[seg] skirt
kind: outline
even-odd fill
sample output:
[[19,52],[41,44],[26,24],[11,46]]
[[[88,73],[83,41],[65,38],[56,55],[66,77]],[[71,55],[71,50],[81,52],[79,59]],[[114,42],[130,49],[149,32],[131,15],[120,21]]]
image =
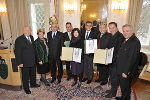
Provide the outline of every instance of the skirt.
[[49,72],[49,69],[48,64],[49,66],[48,61],[47,63],[39,64],[37,64],[37,72],[40,74],[45,74]]
[[82,73],[83,71],[83,64],[82,63],[78,63],[73,61],[72,63],[71,61],[71,70],[73,75],[78,75]]

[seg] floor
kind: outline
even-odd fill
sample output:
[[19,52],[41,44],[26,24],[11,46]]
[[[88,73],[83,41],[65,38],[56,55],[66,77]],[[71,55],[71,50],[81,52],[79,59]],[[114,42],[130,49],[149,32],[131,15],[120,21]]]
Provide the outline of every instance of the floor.
[[150,82],[144,80],[139,79],[135,80],[135,83],[133,84],[133,88],[134,88],[137,96],[137,100],[150,100]]

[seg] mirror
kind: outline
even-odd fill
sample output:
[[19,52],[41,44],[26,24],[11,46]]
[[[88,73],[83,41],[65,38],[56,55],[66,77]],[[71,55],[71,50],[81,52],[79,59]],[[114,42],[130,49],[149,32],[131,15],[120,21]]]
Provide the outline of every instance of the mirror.
[[107,14],[108,10],[107,12],[108,6],[107,8],[108,2],[108,0],[82,0],[81,5],[81,23],[85,23],[86,21],[90,21],[94,22],[92,21],[97,21],[97,24],[102,23],[100,22],[107,23]]

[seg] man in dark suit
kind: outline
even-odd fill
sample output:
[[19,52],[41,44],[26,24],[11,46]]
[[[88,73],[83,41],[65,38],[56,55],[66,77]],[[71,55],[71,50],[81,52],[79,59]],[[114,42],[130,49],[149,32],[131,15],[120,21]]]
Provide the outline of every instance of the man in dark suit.
[[[93,60],[94,54],[84,54],[84,77],[82,81],[83,82],[87,81],[87,84],[90,84],[92,81],[94,73],[93,70]],[[82,33],[82,38],[83,40],[96,39],[97,37],[96,33],[92,31],[91,32],[92,26],[92,22],[88,21],[87,21],[85,26],[86,30]]]
[[112,35],[111,39],[109,43],[109,48],[113,48],[114,46],[114,51],[113,55],[112,64],[109,64],[110,79],[111,81],[111,89],[105,92],[109,93],[108,94],[107,96],[106,94],[106,98],[111,98],[116,96],[118,85],[118,79],[116,70],[117,66],[116,65],[116,60],[118,51],[121,45],[124,40],[124,38],[122,34],[122,33],[119,32],[117,27],[117,23],[114,22],[110,22],[108,26],[109,28],[109,30]]
[[[97,38],[98,40],[98,46],[97,44],[98,48],[99,49],[107,49],[108,48],[111,37],[111,34],[107,32],[107,26],[104,24],[100,24],[99,27],[99,33]],[[96,81],[96,82],[100,82],[101,80],[101,85],[103,85],[107,84],[108,80],[108,66],[103,64],[98,64],[97,67],[97,69],[99,73],[99,77]]]
[[[63,74],[63,70],[62,63],[60,59],[61,53],[63,42],[63,33],[59,32],[58,29],[58,24],[52,24],[51,26],[51,30],[53,31],[48,32],[47,35],[48,40],[49,54],[49,59],[51,74],[52,78],[51,83],[55,82],[56,78],[59,79],[58,80],[57,82],[58,84],[62,81],[61,80]],[[58,67],[58,73],[57,78],[56,75],[56,69],[57,71],[56,63]]]
[[137,67],[139,62],[138,60],[140,52],[141,46],[139,39],[135,36],[133,29],[134,28],[130,25],[127,24],[122,27],[123,33],[123,37],[124,35],[125,39],[120,48],[117,55],[117,61],[116,59],[117,67],[117,74],[119,78],[119,84],[121,88],[122,95],[119,99],[119,97],[115,98],[118,100],[130,100],[131,88],[131,84],[133,76],[134,76],[135,70]]
[[[66,47],[67,41],[71,41],[71,36],[72,28],[72,24],[69,22],[66,23],[66,28],[67,32],[63,33],[64,47],[65,45]],[[67,81],[69,81],[71,79],[72,75],[70,67],[70,62],[69,61],[65,61],[66,67],[67,77]]]
[[93,22],[93,26],[91,30],[96,33],[98,34],[99,32],[99,28],[98,23],[95,19]]
[[17,64],[21,69],[22,76],[23,88],[26,94],[31,94],[31,92],[29,88],[29,78],[30,80],[30,87],[39,87],[38,83],[37,85],[36,82],[36,74],[35,59],[35,53],[34,49],[33,44],[32,44],[34,40],[33,37],[32,35],[31,37],[31,31],[30,27],[26,26],[24,29],[24,34],[18,37],[15,42],[15,55]]

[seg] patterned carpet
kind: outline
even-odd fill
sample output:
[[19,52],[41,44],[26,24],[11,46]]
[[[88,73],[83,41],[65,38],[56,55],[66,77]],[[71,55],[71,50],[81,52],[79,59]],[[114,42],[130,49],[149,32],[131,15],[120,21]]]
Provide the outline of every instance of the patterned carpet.
[[[75,87],[71,87],[73,80],[69,81],[69,82],[64,79],[63,79],[61,83],[61,84],[58,85],[56,84],[55,83],[50,85],[50,87],[44,86],[44,84],[38,81],[39,84],[41,84],[41,87],[39,88],[31,88],[31,92],[33,92],[29,95],[25,94],[23,90],[19,91],[14,91],[2,89],[0,89],[0,100],[114,100],[112,99],[106,99],[104,96],[106,95],[105,91],[109,89],[110,87],[109,85],[101,86],[100,87],[99,83],[92,82],[91,84],[82,83],[82,86],[79,88]],[[134,98],[136,98],[133,92],[131,94],[131,100],[137,100]],[[118,96],[121,95],[120,89],[118,89],[118,93],[117,94]]]

